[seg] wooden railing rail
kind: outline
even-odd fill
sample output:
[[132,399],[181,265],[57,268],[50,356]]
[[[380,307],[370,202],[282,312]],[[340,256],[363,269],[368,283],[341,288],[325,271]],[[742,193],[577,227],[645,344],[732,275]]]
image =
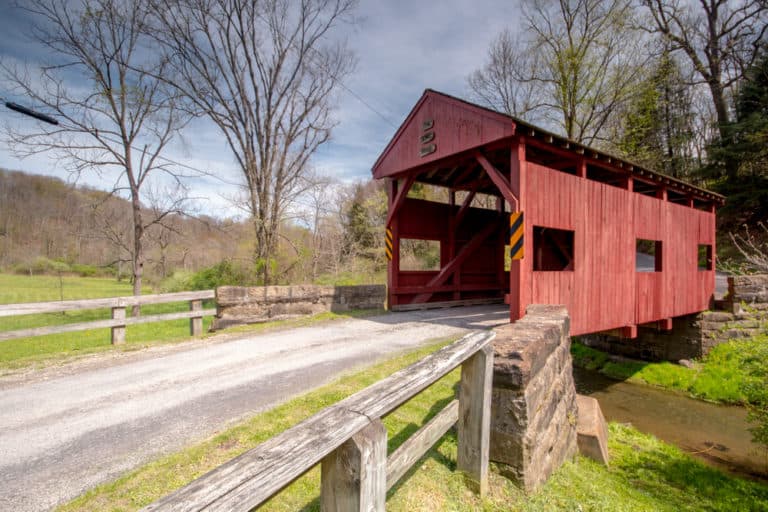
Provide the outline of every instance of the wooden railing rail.
[[[457,421],[458,439],[457,469],[466,474],[473,487],[482,495],[487,489],[488,455],[490,431],[490,406],[493,354],[491,342],[496,334],[488,330],[473,333],[377,383],[335,404],[224,464],[173,493],[146,507],[142,511],[246,511],[258,506],[319,463],[321,467],[321,510],[341,512],[367,510],[384,511],[386,493]],[[380,419],[460,365],[462,366],[459,396],[387,458],[387,433]]]
[[[202,317],[216,314],[216,309],[202,309],[202,300],[215,298],[215,290],[200,291],[134,296],[52,302],[46,302],[0,305],[0,317],[94,309],[110,308],[112,312],[111,319],[0,332],[0,342],[19,338],[103,328],[112,328],[112,344],[125,342],[125,329],[127,325],[190,318],[190,335],[197,336],[202,335]],[[189,301],[190,311],[137,317],[127,317],[125,308],[133,306],[177,302]]]

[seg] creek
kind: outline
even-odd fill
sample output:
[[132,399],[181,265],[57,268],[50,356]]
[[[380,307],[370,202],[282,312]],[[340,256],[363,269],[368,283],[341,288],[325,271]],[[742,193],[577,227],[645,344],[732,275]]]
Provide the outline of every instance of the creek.
[[768,483],[768,450],[752,443],[745,408],[716,404],[693,399],[683,395],[648,386],[613,380],[593,371],[574,368],[574,377],[578,393],[596,398],[607,421],[631,424],[640,431],[651,434],[664,441],[675,445],[706,463],[736,475]]

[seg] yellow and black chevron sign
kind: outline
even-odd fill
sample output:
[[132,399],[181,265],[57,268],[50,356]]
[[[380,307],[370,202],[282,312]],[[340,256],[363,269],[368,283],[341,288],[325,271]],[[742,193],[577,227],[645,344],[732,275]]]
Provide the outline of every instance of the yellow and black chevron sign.
[[519,260],[524,258],[524,217],[523,212],[515,212],[510,214],[510,227],[509,234],[510,256],[511,260]]
[[393,236],[392,231],[388,228],[386,228],[385,245],[385,251],[387,258],[390,262],[393,258]]

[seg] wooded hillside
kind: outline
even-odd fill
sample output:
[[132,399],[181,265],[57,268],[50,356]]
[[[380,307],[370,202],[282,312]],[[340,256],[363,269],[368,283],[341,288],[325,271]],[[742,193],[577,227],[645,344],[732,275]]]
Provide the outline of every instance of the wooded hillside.
[[[101,191],[66,183],[60,179],[0,169],[0,271],[21,273],[77,273],[91,275],[95,273],[130,279],[130,257],[131,209],[128,201]],[[312,203],[282,222],[278,255],[270,262],[278,284],[310,282],[383,282],[383,219],[386,214],[386,202],[380,185],[370,183],[327,188],[312,198]],[[190,283],[167,283],[175,279],[186,280],[192,273],[201,271],[202,286],[224,279],[240,282],[258,282],[250,251],[254,238],[250,224],[244,221],[198,216],[171,215],[149,229],[147,249],[147,274],[155,286],[166,280],[166,287],[187,287]]]
[[[0,170],[0,268],[7,270],[40,272],[45,270],[46,260],[97,267],[105,273],[130,275],[129,258],[126,252],[130,230],[130,204],[125,200],[94,189],[74,186],[55,178],[4,170]],[[170,216],[164,224],[151,227],[149,250],[150,272],[157,277],[165,277],[179,269],[193,271],[216,263],[225,258],[238,259],[246,254],[237,250],[246,230],[242,223],[205,217],[184,217]]]

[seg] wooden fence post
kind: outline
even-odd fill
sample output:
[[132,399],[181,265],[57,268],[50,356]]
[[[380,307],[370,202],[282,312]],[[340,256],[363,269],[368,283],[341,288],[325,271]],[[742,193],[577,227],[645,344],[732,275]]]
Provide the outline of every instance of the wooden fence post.
[[381,421],[376,419],[323,459],[321,465],[321,512],[384,512],[386,499],[387,447],[387,432]]
[[[194,317],[190,318],[190,332],[191,336],[201,336],[203,329],[203,323],[202,312],[200,317]],[[202,311],[203,307],[202,304],[202,300],[191,300],[189,304],[190,304],[190,311]]]
[[488,344],[469,359],[462,364],[459,401],[458,440],[457,469],[465,473],[474,489],[481,496],[485,495],[488,485],[489,446],[490,436],[490,414],[493,368],[493,346]]
[[[111,342],[113,345],[117,344],[121,344],[125,342],[126,338],[126,328],[125,323],[121,325],[113,326],[111,329]],[[126,320],[126,308],[123,306],[119,307],[112,307],[112,319],[119,320]]]

